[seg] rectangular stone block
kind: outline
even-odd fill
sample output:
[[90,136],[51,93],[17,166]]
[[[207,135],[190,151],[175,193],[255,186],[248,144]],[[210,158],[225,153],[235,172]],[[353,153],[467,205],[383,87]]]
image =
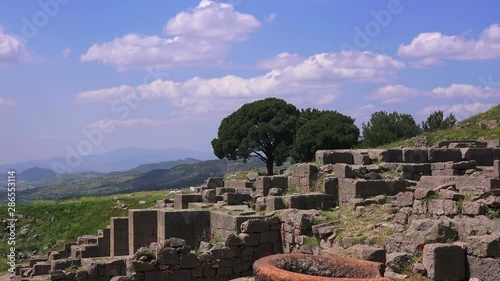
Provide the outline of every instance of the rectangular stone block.
[[288,177],[286,176],[258,176],[254,184],[257,193],[263,196],[267,196],[269,193],[269,189],[274,188],[278,188],[282,189],[286,191],[288,188]]
[[241,233],[241,225],[242,223],[251,219],[262,219],[262,216],[234,216],[223,212],[212,211],[210,214],[210,224],[211,228],[212,236],[216,236],[224,238],[231,234],[237,234]]
[[253,187],[253,183],[245,180],[225,180],[224,183],[224,187],[237,189],[244,188],[251,188]]
[[99,231],[99,232],[97,244],[98,246],[99,257],[106,257],[111,255],[110,252],[110,246],[111,240],[110,231],[109,227]]
[[226,193],[224,194],[223,195],[223,201],[224,201],[229,205],[239,205],[243,204],[243,202],[249,199],[249,195],[245,196],[243,194],[237,193]]
[[500,280],[500,270],[498,270],[500,267],[500,259],[488,258],[478,258],[474,256],[467,256],[467,264],[469,271],[470,277],[469,275],[470,280],[474,280],[471,278],[477,278],[482,281],[496,281]]
[[266,210],[268,211],[272,211],[279,210],[287,208],[285,204],[285,202],[284,197],[280,196],[269,196],[267,197],[266,198]]
[[493,167],[493,177],[498,178],[500,178],[500,161],[498,160],[494,160],[493,165],[494,169]]
[[352,169],[350,165],[344,164],[337,164],[333,165],[333,170],[335,177],[340,178],[354,178],[355,176]]
[[211,236],[210,215],[210,211],[206,210],[185,210],[181,211],[167,210],[160,210],[158,213],[158,236],[157,241],[161,243],[170,238],[180,238],[185,240],[187,245],[193,249],[197,249],[201,241],[209,241]]
[[428,161],[428,150],[426,149],[403,149],[402,154],[403,152],[403,161],[406,163],[427,163]]
[[349,150],[320,150],[316,152],[316,161],[321,163],[322,165],[331,164],[341,163],[350,164],[354,164],[354,158],[353,153]]
[[334,202],[338,202],[339,194],[338,182],[338,178],[330,177],[326,177],[323,182],[323,186],[322,191],[326,194],[328,194],[332,196]]
[[398,163],[403,162],[403,151],[400,149],[388,149],[390,150],[386,150],[381,153],[381,157],[379,160],[383,162],[396,162]]
[[204,186],[205,184],[205,189],[214,189],[217,187],[224,187],[224,179],[220,177],[215,177],[217,178],[212,177],[205,180]]
[[153,242],[157,242],[158,218],[158,210],[129,210],[128,225],[129,223],[129,254],[133,254],[141,247],[147,247]]
[[200,194],[176,194],[175,197],[174,204],[174,208],[177,209],[187,209],[188,207],[188,203],[197,202],[203,202],[202,195]]
[[439,280],[458,281],[465,280],[466,274],[466,257],[463,248],[457,245],[449,244],[437,244],[429,244],[424,246],[423,253],[423,263],[427,271],[427,276],[433,280]]
[[460,149],[437,148],[436,148],[432,148],[428,150],[428,161],[431,162],[443,162],[454,161],[458,161],[462,160],[462,153]]
[[125,256],[129,254],[128,251],[129,250],[128,245],[128,218],[122,218],[112,217],[110,223],[111,227],[110,232],[110,254],[112,257],[119,256]]

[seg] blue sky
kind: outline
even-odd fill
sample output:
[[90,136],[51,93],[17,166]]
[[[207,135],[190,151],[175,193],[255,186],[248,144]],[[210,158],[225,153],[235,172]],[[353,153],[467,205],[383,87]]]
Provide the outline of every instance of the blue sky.
[[372,113],[380,110],[410,113],[419,123],[435,110],[454,112],[459,120],[498,104],[500,94],[500,1],[425,1],[397,0],[369,1],[290,0],[282,1],[246,0],[224,1],[97,1],[55,0],[23,1],[7,0],[0,2],[0,129],[0,164],[65,155],[72,151],[81,155],[101,153],[120,147],[170,148],[179,147],[202,151],[211,151],[210,141],[215,137],[221,120],[245,103],[272,96],[281,98],[301,108],[313,107],[338,111],[356,118],[357,124],[368,120]]

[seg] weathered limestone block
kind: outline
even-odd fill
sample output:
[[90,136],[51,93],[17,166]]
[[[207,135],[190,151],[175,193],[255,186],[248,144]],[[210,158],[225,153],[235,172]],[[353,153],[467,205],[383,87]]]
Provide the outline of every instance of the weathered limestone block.
[[493,173],[493,177],[498,178],[500,178],[500,160],[495,160],[494,162]]
[[212,203],[216,203],[216,191],[213,189],[207,189],[202,192],[202,198],[203,202]]
[[460,281],[465,279],[466,275],[466,260],[463,248],[457,245],[449,244],[427,244],[423,250],[423,263],[427,271],[428,277],[433,280],[437,280]]
[[452,200],[440,200],[437,199],[433,200],[429,200],[428,205],[428,211],[433,214],[436,215],[441,215],[450,216],[459,214],[459,210],[458,210],[456,202]]

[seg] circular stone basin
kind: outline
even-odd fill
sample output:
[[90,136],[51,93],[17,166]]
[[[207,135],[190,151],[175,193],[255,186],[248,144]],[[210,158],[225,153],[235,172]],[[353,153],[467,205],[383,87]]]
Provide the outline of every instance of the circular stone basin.
[[389,281],[389,279],[383,277],[385,266],[379,263],[356,259],[324,256],[297,254],[279,254],[262,258],[256,261],[253,266],[255,281],[351,281]]

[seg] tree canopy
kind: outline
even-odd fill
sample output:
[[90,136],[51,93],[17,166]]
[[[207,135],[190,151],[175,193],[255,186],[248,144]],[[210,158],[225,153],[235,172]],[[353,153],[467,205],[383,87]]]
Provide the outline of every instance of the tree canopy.
[[416,136],[419,132],[419,128],[412,116],[408,114],[401,114],[396,112],[390,113],[383,111],[372,113],[370,120],[366,123],[362,123],[363,141],[364,146],[375,147],[395,141],[404,138],[410,138]]
[[294,142],[300,112],[297,109],[294,105],[287,103],[283,100],[275,98],[268,98],[246,104],[222,120],[218,130],[218,137],[212,140],[212,146],[214,150],[214,154],[220,159],[225,158],[232,160],[242,159],[247,160],[250,156],[254,156],[266,163],[267,171],[269,175],[273,175],[273,164],[282,165],[290,155],[290,150]]
[[315,109],[302,110],[299,120],[299,127],[293,147],[292,155],[294,162],[304,162],[313,160],[317,150],[326,149],[336,149],[351,148],[358,142],[360,131],[354,123],[354,119],[350,117],[343,115],[336,111],[322,111]]
[[439,110],[432,113],[426,120],[427,121],[422,122],[422,129],[425,131],[434,131],[447,129],[451,128],[455,125],[457,121],[453,113],[450,113],[448,117],[444,118],[444,114],[443,111]]

